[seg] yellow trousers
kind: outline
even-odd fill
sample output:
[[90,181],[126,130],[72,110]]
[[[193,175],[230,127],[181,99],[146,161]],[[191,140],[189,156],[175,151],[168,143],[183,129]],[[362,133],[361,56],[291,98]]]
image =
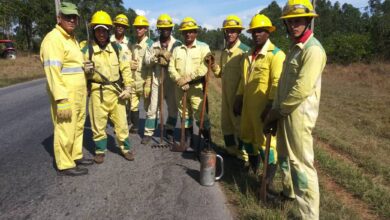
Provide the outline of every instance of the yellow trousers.
[[68,90],[68,101],[70,102],[72,110],[72,117],[70,121],[66,121],[58,120],[56,116],[57,109],[57,105],[49,91],[48,91],[51,103],[51,112],[54,129],[54,154],[56,165],[59,170],[74,168],[76,165],[74,161],[83,157],[82,149],[83,143],[83,132],[86,114],[86,98],[87,94],[86,89],[86,84],[85,80],[74,80],[74,78],[81,78],[76,75],[70,75],[63,78]]
[[99,87],[93,88],[90,96],[89,103],[89,113],[91,122],[91,126],[93,134],[93,139],[96,145],[96,152],[97,154],[105,152],[107,147],[107,135],[106,133],[107,121],[109,118],[114,125],[114,129],[116,136],[117,142],[123,154],[129,151],[131,147],[131,144],[128,138],[129,134],[127,120],[125,100],[118,99],[118,94],[112,87],[104,85],[101,92]]

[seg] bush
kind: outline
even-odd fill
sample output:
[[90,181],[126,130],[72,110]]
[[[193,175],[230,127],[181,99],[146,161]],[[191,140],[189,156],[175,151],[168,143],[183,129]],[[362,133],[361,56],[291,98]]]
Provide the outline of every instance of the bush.
[[329,62],[332,62],[344,64],[349,64],[353,62],[358,62],[363,60],[371,55],[370,47],[370,38],[368,35],[353,33],[344,34],[338,33],[334,33],[329,37],[325,39],[324,46],[326,51],[329,58]]

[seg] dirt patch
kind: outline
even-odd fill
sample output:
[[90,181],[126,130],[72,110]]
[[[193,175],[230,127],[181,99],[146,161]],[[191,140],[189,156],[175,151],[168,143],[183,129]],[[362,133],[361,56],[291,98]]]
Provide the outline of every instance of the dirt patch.
[[338,184],[328,175],[322,170],[318,163],[316,165],[318,173],[320,177],[320,180],[322,184],[326,191],[331,192],[333,192],[341,202],[342,203],[360,216],[361,216],[361,219],[368,220],[382,219],[380,217],[374,214],[367,204],[360,200],[356,198],[350,193],[348,191]]

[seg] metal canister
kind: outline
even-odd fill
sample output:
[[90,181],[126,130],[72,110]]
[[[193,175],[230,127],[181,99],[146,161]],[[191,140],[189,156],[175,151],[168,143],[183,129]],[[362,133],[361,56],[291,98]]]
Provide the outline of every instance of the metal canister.
[[[222,178],[222,177],[224,173],[224,167],[223,158],[219,155],[217,155],[214,151],[210,150],[212,151],[202,151],[200,157],[200,184],[204,186],[213,186],[215,182],[216,181]],[[220,175],[216,177],[215,175],[216,169],[216,161],[217,157],[220,161],[221,169],[221,173]]]

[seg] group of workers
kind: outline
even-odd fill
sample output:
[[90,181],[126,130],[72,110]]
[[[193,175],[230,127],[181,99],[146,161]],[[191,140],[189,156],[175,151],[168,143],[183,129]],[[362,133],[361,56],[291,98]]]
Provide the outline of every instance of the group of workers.
[[[244,27],[239,17],[230,14],[222,23],[224,34],[225,46],[219,61],[215,60],[207,44],[197,40],[198,26],[192,17],[184,18],[179,27],[184,39],[182,43],[172,36],[173,20],[168,14],[161,14],[157,20],[158,37],[154,42],[148,37],[149,23],[145,16],[138,15],[133,22],[137,42],[130,43],[124,31],[130,27],[128,18],[123,14],[117,15],[113,22],[107,12],[99,11],[93,14],[90,24],[92,39],[79,44],[74,35],[79,16],[76,5],[62,1],[56,27],[43,39],[40,55],[47,79],[47,90],[50,97],[52,118],[54,126],[54,155],[59,175],[84,175],[89,172],[84,166],[104,162],[107,145],[106,127],[108,119],[113,123],[117,142],[124,158],[130,161],[134,160],[134,148],[129,138],[129,132],[137,135],[139,126],[139,103],[143,98],[146,114],[144,134],[141,143],[145,145],[151,141],[158,119],[157,114],[162,90],[168,109],[168,117],[165,124],[166,137],[173,142],[178,113],[185,111],[185,136],[188,149],[193,147],[193,117],[198,125],[202,114],[205,122],[201,133],[206,142],[210,140],[210,123],[206,112],[202,112],[205,73],[211,70],[222,82],[221,126],[227,152],[248,164],[255,171],[265,154],[265,134],[271,133],[277,137],[272,139],[267,176],[268,189],[272,193],[272,184],[278,163],[282,173],[283,191],[279,194],[284,199],[297,201],[303,219],[319,219],[319,198],[318,179],[314,164],[313,142],[312,133],[318,115],[321,85],[321,75],[326,63],[326,54],[320,43],[313,35],[310,25],[313,18],[318,16],[309,0],[288,0],[281,15],[292,43],[287,55],[270,41],[270,34],[276,29],[265,14],[256,14],[252,19],[247,30],[253,41],[252,49],[241,42],[239,36]],[[90,121],[96,151],[93,159],[83,158],[82,150],[83,132],[86,115],[87,95]],[[114,34],[110,36],[110,31],[114,25]]]

